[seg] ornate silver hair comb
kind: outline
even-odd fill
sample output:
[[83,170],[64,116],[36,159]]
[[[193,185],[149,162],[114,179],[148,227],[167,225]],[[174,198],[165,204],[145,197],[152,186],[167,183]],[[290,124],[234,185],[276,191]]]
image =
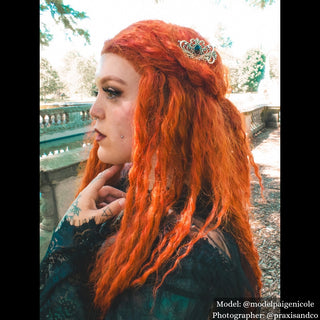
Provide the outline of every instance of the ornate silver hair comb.
[[185,40],[178,40],[179,45],[182,50],[186,53],[188,57],[193,58],[199,60],[204,60],[208,62],[209,64],[213,64],[215,62],[217,55],[212,45],[205,45],[205,41],[204,40],[200,40],[198,38],[194,39],[191,39],[189,43]]

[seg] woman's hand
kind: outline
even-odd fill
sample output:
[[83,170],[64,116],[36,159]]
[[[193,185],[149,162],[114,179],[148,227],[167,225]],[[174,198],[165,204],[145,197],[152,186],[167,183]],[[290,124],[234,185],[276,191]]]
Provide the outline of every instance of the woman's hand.
[[64,220],[68,219],[71,225],[79,226],[92,219],[95,219],[96,224],[100,224],[116,216],[124,209],[125,203],[125,198],[126,194],[120,190],[117,189],[110,186],[105,186],[104,183],[120,170],[121,166],[113,166],[99,173],[95,179],[91,181],[89,185],[79,193],[78,197],[74,201],[69,208],[58,227],[58,228]]

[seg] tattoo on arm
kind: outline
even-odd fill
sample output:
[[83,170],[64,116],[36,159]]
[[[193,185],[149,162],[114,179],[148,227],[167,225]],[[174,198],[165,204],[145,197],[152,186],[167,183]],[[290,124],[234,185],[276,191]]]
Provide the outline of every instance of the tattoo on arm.
[[113,214],[111,210],[108,206],[106,206],[103,211],[102,215],[101,216],[103,217],[110,218],[114,215]]
[[67,215],[71,218],[72,217],[76,215],[77,216],[79,216],[79,214],[81,210],[78,206],[79,199],[81,195],[79,194],[77,198],[74,201],[67,211],[66,214]]
[[71,205],[64,216],[59,223],[56,229],[56,231],[59,230],[62,224],[65,220],[67,220],[71,221],[74,216],[79,216],[79,214],[81,210],[78,206],[79,199],[81,195],[81,192]]

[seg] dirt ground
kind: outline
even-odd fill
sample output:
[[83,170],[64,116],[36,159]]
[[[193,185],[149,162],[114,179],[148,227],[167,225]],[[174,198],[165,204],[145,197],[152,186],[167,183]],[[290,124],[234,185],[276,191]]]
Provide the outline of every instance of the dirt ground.
[[257,178],[252,171],[252,210],[250,220],[254,236],[254,240],[260,256],[260,265],[262,272],[262,280],[263,284],[262,293],[262,297],[267,298],[280,298],[280,127],[276,128],[266,128],[252,140],[252,151],[255,161],[258,165],[263,181],[264,192],[265,201],[261,198],[261,190]]

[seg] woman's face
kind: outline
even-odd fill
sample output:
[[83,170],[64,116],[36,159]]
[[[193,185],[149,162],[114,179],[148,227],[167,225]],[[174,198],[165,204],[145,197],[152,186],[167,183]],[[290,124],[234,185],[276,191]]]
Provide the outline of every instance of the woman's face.
[[125,59],[115,54],[108,53],[102,55],[96,76],[96,82],[98,89],[98,96],[90,111],[91,116],[96,118],[95,128],[96,134],[96,140],[99,144],[98,157],[102,162],[110,164],[122,164],[131,161],[133,134],[133,118],[139,84],[140,76],[135,70],[133,66]]

